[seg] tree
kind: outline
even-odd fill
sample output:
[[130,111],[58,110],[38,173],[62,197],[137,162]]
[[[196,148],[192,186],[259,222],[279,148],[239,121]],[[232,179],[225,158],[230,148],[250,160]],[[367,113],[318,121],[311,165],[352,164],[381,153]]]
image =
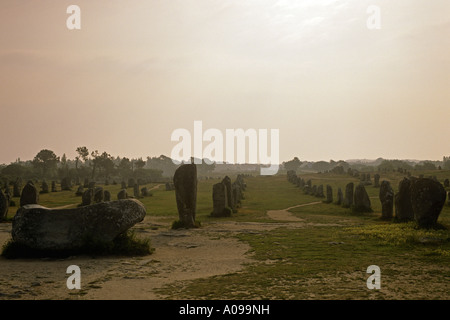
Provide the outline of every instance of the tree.
[[111,174],[114,168],[114,162],[112,156],[106,152],[99,154],[97,150],[96,150],[91,153],[91,155],[93,158],[92,162],[93,164],[92,179],[94,179],[95,175],[95,171],[97,168],[101,172],[103,168],[103,174],[107,177]]
[[130,159],[129,159],[125,157],[121,159],[117,167],[120,175],[121,175],[124,180],[130,173],[131,171],[131,164]]
[[75,168],[78,173],[78,164],[80,159],[85,162],[87,161],[89,154],[89,153],[88,149],[84,146],[82,147],[77,147],[76,151],[78,154],[79,155],[75,157]]
[[134,165],[136,169],[142,169],[146,164],[146,163],[142,158],[138,158],[140,159],[134,160]]
[[302,163],[298,158],[299,157],[295,157],[291,160],[283,163],[285,168],[287,171],[291,170],[295,171],[299,168]]
[[56,169],[57,165],[60,160],[53,151],[47,149],[43,149],[34,157],[33,161],[33,165],[38,169],[42,170],[43,177],[47,177],[47,175]]

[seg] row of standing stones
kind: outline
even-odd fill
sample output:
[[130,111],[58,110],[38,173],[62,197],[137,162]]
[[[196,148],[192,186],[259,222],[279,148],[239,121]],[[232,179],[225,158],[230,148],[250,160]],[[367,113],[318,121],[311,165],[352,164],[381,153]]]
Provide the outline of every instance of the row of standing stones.
[[[195,219],[196,211],[197,187],[197,169],[195,164],[182,164],[175,172],[173,179],[173,186],[175,191],[177,207],[181,226],[185,228],[192,228],[196,227]],[[243,192],[246,187],[244,180],[244,175],[239,174],[234,182],[227,176],[219,183],[213,185],[212,195],[213,201],[213,210],[210,216],[217,217],[224,217],[229,216],[233,213],[237,212],[237,210],[241,205],[241,201],[244,197]],[[166,185],[166,190],[173,187],[171,185]]]
[[[103,243],[110,242],[118,236],[126,231],[137,223],[143,220],[146,214],[146,210],[142,203],[135,199],[125,199],[118,201],[110,201],[110,194],[101,188],[90,188],[82,194],[82,204],[75,208],[47,208],[39,205],[39,193],[31,180],[22,189],[20,200],[20,206],[13,218],[11,234],[14,241],[31,249],[57,251],[77,250],[90,241],[97,243]],[[6,207],[8,199],[0,189],[0,210]]]
[[[449,188],[449,180],[446,178],[443,185],[434,177],[425,178],[422,176],[418,178],[412,176],[406,177],[400,181],[397,194],[395,193],[389,181],[384,180],[379,184],[380,178],[379,174],[374,175],[375,182],[374,187],[379,188],[379,198],[382,206],[381,219],[401,222],[416,221],[420,227],[427,228],[432,228],[441,227],[437,222],[439,216],[445,203],[447,195],[445,188]],[[351,208],[357,212],[373,212],[370,199],[364,186],[372,184],[368,173],[355,188],[353,182],[347,183],[344,196],[342,189],[338,187],[336,204],[347,208]],[[295,171],[291,170],[287,172],[288,181],[302,188],[303,192],[321,198],[325,197],[323,190],[323,185],[315,186],[310,179],[306,181],[297,175]],[[333,203],[333,193],[331,185],[326,185],[326,198],[325,203]],[[449,200],[448,205],[450,205],[450,191],[449,193]],[[394,204],[395,206],[395,217],[394,214]]]
[[[45,180],[39,192],[32,181],[28,181],[20,193],[20,207],[13,219],[12,235],[14,240],[31,248],[46,250],[69,250],[81,245],[81,240],[88,238],[100,241],[109,241],[143,219],[146,213],[144,205],[135,199],[151,195],[146,187],[139,190],[138,184],[133,181],[128,183],[128,187],[133,186],[134,197],[128,196],[126,183],[122,182],[121,189],[117,195],[118,201],[111,201],[111,193],[99,186],[95,187],[95,182],[87,182],[79,186],[75,194],[81,197],[81,203],[77,208],[65,209],[51,209],[39,205],[39,193],[47,193]],[[182,226],[186,228],[196,227],[195,221],[197,190],[197,170],[195,164],[187,164],[179,167],[176,171],[172,183],[166,183],[166,190],[175,190],[177,208]],[[218,217],[229,216],[240,207],[246,185],[242,174],[237,176],[236,182],[231,183],[231,179],[227,175],[220,183],[213,185],[213,209],[211,216]],[[4,194],[0,189],[0,215],[6,216],[11,198],[8,193]],[[62,190],[71,190],[70,180],[62,179],[61,186]]]

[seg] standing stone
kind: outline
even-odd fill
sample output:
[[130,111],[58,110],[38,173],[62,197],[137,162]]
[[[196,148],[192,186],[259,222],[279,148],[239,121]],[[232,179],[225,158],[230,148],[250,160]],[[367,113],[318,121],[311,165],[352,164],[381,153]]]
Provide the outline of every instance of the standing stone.
[[312,193],[312,190],[310,186],[306,184],[305,185],[303,188],[303,190],[304,194],[309,195]]
[[127,187],[126,183],[127,182],[123,181],[121,183],[121,189],[126,189]]
[[328,203],[332,203],[333,201],[333,196],[332,187],[329,185],[327,185],[326,188],[326,201],[324,202]]
[[98,203],[103,202],[104,198],[104,191],[102,187],[96,187],[94,190],[94,197],[93,199],[94,203]]
[[70,179],[66,177],[61,180],[61,190],[64,191],[70,191],[72,186],[71,183]]
[[241,200],[244,199],[243,190],[240,183],[236,183],[238,182],[236,180],[233,184],[234,188],[234,192],[233,196],[234,196],[236,200],[235,200],[238,207],[242,206],[241,205]]
[[323,185],[319,185],[317,189],[316,196],[316,197],[320,197],[323,198],[324,196]]
[[89,180],[90,179],[86,178],[85,177],[83,187],[85,188],[89,188]]
[[226,186],[225,184],[221,182],[213,185],[213,210],[211,214],[211,216],[218,217],[226,217],[231,215],[232,211],[228,206],[227,191]]
[[21,195],[21,189],[22,183],[20,178],[17,178],[14,183],[13,186],[13,197],[20,197]]
[[51,192],[57,192],[56,182],[54,181],[52,181],[51,188]]
[[307,179],[306,185],[308,185],[311,189],[312,185],[312,182],[310,178],[308,181]]
[[227,176],[225,176],[225,178],[221,182],[225,184],[227,191],[227,195],[228,207],[234,212],[236,212],[236,209],[234,205],[234,200],[233,196],[232,191],[231,179]]
[[353,204],[353,192],[354,186],[353,182],[351,182],[346,185],[344,201],[343,202],[343,207],[346,208],[350,208]]
[[182,226],[186,228],[191,228],[195,227],[196,204],[197,198],[197,168],[195,164],[184,164],[176,169],[173,179],[175,190],[176,200],[179,216],[179,220]]
[[318,195],[317,194],[317,186],[315,185],[313,185],[311,189],[311,190],[310,194],[314,196]]
[[134,196],[136,199],[140,198],[139,186],[136,182],[133,187],[133,192]]
[[450,182],[448,178],[444,180],[444,187],[446,188],[450,187]]
[[104,193],[103,199],[104,198],[103,200],[106,202],[111,201],[111,195],[110,191],[106,190],[105,189],[103,193]]
[[395,220],[399,222],[405,222],[410,221],[414,219],[414,214],[411,201],[411,194],[410,190],[411,184],[411,179],[405,178],[399,182],[399,186],[398,191],[395,195],[394,199],[395,205]]
[[21,207],[25,205],[32,204],[38,204],[39,197],[36,188],[32,182],[28,182],[23,189],[20,198],[20,205]]
[[77,189],[76,193],[74,194],[77,196],[82,196],[84,192],[84,189],[82,185],[80,185]]
[[235,183],[233,183],[232,186],[232,190],[233,204],[236,209],[241,207],[241,191],[239,185]]
[[378,188],[379,186],[380,188],[380,182],[379,184],[380,176],[378,173],[374,175],[374,187]]
[[9,201],[10,201],[7,195],[6,196],[0,188],[0,221],[4,220],[6,219],[9,207]]
[[128,187],[130,188],[134,188],[134,186],[136,183],[134,179],[133,178],[129,178],[128,181]]
[[84,192],[82,196],[82,202],[80,206],[88,206],[92,204],[93,203],[94,195],[94,189],[93,189],[90,188],[85,191]]
[[117,196],[118,200],[127,199],[128,197],[127,191],[126,188],[122,188],[124,189],[120,190]]
[[49,187],[46,181],[44,180],[41,185],[41,189],[40,193],[42,194],[49,193]]
[[360,213],[367,212],[374,212],[371,208],[371,202],[367,192],[364,186],[365,185],[361,183],[355,188],[354,195],[354,210],[357,212],[362,212]]
[[339,187],[337,191],[337,199],[336,204],[338,205],[342,205],[344,200],[342,189]]
[[146,197],[150,195],[150,194],[147,187],[143,187],[142,189],[141,187],[141,195],[142,197]]
[[381,184],[379,193],[379,197],[382,207],[382,212],[381,219],[388,220],[392,219],[393,217],[394,196],[394,192],[389,182],[384,180]]
[[426,179],[414,179],[411,184],[411,201],[415,219],[420,227],[430,228],[436,226],[438,218],[445,203],[446,196],[446,192],[442,184],[434,180]]

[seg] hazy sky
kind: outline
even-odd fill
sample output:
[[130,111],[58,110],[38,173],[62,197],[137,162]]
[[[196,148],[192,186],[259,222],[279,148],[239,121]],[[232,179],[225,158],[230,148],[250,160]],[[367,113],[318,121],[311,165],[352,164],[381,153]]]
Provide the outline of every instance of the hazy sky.
[[[43,148],[52,149],[59,157],[64,153],[73,160],[78,145],[116,156],[139,157],[169,155],[176,142],[171,141],[171,133],[179,127],[193,131],[194,120],[202,120],[203,128],[232,129],[280,129],[280,161],[298,156],[301,160],[335,160],[356,158],[425,159],[441,160],[443,155],[450,155],[450,3],[446,0],[352,0],[290,0],[97,0],[47,1],[1,0],[0,9],[0,163],[9,163],[19,157],[23,160],[30,160]],[[66,7],[76,3],[81,9],[81,30],[68,30]],[[381,30],[369,30],[365,23],[371,15],[367,10],[371,4],[380,7]]]

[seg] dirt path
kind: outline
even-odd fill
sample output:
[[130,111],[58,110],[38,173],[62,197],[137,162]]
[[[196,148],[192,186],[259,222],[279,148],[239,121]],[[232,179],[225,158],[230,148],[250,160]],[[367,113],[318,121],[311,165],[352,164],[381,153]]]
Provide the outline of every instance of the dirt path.
[[294,216],[289,210],[300,207],[319,204],[323,202],[317,201],[319,202],[313,202],[305,204],[301,204],[284,209],[280,210],[271,210],[267,211],[267,214],[271,219],[279,221],[285,221],[302,222],[306,220]]
[[[152,246],[155,250],[151,255],[140,257],[99,257],[77,256],[64,259],[20,259],[10,260],[0,257],[0,299],[106,299],[110,300],[123,299],[165,299],[164,295],[158,294],[158,289],[168,284],[180,283],[184,280],[190,280],[237,272],[244,268],[244,264],[253,262],[247,252],[251,249],[248,245],[231,236],[235,233],[254,232],[275,228],[276,224],[237,223],[220,221],[208,224],[198,229],[184,230],[171,230],[167,217],[156,217],[148,216],[133,228],[139,236],[150,237]],[[66,274],[67,266],[76,265],[81,268],[81,290],[68,290],[66,283],[70,274]],[[10,239],[11,223],[0,223],[0,246]]]
[[[288,210],[300,207],[319,204],[323,202],[314,202],[294,206],[281,210],[269,210],[266,215],[277,222],[257,222],[215,221],[206,223],[199,229],[170,230],[170,217],[156,217],[149,215],[133,228],[139,236],[150,237],[152,246],[155,250],[151,255],[140,257],[102,257],[76,256],[65,259],[22,259],[10,260],[0,257],[0,299],[95,299],[120,300],[163,299],[167,298],[157,290],[167,285],[182,286],[184,281],[237,272],[243,269],[246,263],[256,263],[248,253],[251,249],[249,245],[238,240],[232,235],[246,233],[258,233],[282,227],[289,228],[302,228],[308,225],[305,220],[293,216]],[[66,283],[69,276],[66,272],[69,265],[78,265],[81,270],[81,290],[68,290]],[[0,223],[0,246],[10,240],[11,223]],[[151,189],[160,188],[160,184]]]

